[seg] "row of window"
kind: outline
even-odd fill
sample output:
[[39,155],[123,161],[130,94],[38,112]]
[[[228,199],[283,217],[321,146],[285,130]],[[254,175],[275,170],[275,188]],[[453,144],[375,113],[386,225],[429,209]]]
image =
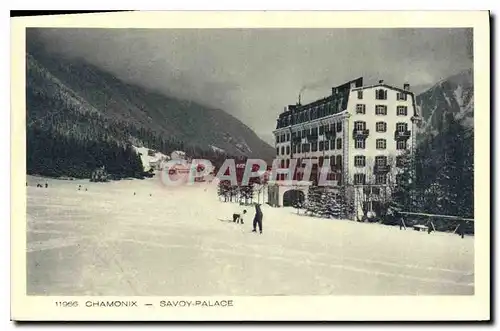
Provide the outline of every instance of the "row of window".
[[304,138],[308,135],[313,135],[313,136],[322,135],[326,132],[330,131],[333,132],[342,132],[342,122],[338,122],[328,125],[323,125],[309,129],[305,129],[300,131],[295,132],[294,131],[290,137],[290,133],[284,133],[280,135],[276,136],[276,143],[286,142],[290,141],[290,138],[301,137],[299,138]]
[[[325,159],[329,158],[330,162],[331,169],[336,168],[341,169],[342,167],[342,155],[335,155],[337,156],[324,157],[322,156],[318,158],[318,162],[313,164],[313,169],[317,169],[318,167],[322,167]],[[280,167],[283,168],[288,168],[290,164],[290,159],[282,159],[280,162]],[[299,159],[301,158],[297,159],[297,167],[301,167],[304,165],[303,161],[307,159]]]
[[[354,185],[367,185],[366,174],[358,173],[354,175]],[[386,185],[388,181],[388,177],[387,174],[375,174],[375,180],[374,184],[379,185]],[[342,185],[342,173],[337,173],[331,172],[327,174],[327,180],[336,180],[338,185]],[[363,193],[369,195],[369,194],[378,195],[380,194],[380,187],[363,187]],[[304,173],[295,173],[295,180],[302,180]],[[404,177],[398,174],[396,177],[396,183],[400,183],[404,181]],[[284,174],[277,174],[277,180],[286,180],[286,175]]]
[[[335,126],[333,123],[331,128],[328,125],[312,128],[308,130],[304,130],[292,133],[292,137],[298,137],[303,138],[309,135],[317,136],[319,131],[319,134],[324,134],[325,131],[332,130],[337,130],[337,132],[342,132],[342,123],[338,122]],[[380,121],[376,123],[376,132],[387,132],[387,122]],[[290,141],[290,133],[287,133],[276,136],[276,141],[277,143]],[[367,124],[363,121],[354,121],[354,130],[366,130]],[[401,132],[408,131],[408,123],[398,122],[396,125],[396,131]]]
[[[366,165],[366,157],[362,155],[358,155],[354,156],[354,165],[357,167],[365,167]],[[375,159],[375,164],[379,166],[385,166],[388,164],[388,160],[387,156],[376,156]],[[403,156],[397,156],[396,159],[396,166],[399,167],[403,167],[404,165],[404,160]]]
[[[354,174],[354,185],[365,185],[366,183],[366,174],[365,174],[358,173]],[[388,184],[387,183],[387,174],[383,173],[379,174],[376,174],[375,177],[375,184],[380,185]]]
[[[327,180],[332,181],[337,181],[337,185],[342,185],[341,182],[342,174],[340,173],[328,173],[327,176]],[[303,180],[304,173],[296,173],[294,177],[295,177],[295,180]],[[285,174],[277,174],[277,180],[286,180],[287,178]]]
[[[355,141],[355,148],[358,149],[365,149],[366,147],[366,139],[362,138],[357,138]],[[383,150],[387,148],[387,143],[386,139],[377,139],[376,142],[376,149],[381,150]],[[405,140],[398,140],[396,143],[396,149],[399,150],[403,150],[407,149],[407,141]]]
[[[378,115],[387,115],[387,106],[385,105],[376,105],[375,108],[375,114]],[[408,112],[408,107],[406,106],[397,106],[396,108],[396,112],[398,116],[407,116]],[[366,114],[366,105],[364,104],[357,104],[356,107],[356,114]]]
[[[378,100],[387,100],[387,90],[381,89],[377,89],[375,92],[375,98]],[[402,92],[398,92],[397,95],[397,100],[407,100],[407,94]],[[362,98],[363,100],[363,90],[361,90],[357,92],[357,98],[361,100]]]
[[[382,121],[378,121],[380,122],[376,122],[376,132],[386,132],[387,130],[387,123]],[[397,122],[399,123],[396,123],[396,131],[401,132],[407,131],[408,129],[408,123],[401,122]],[[355,121],[354,124],[354,129],[357,130],[366,130],[366,122],[362,121]]]
[[[293,145],[292,149],[293,153],[302,153],[322,151],[337,150],[342,150],[342,139],[338,138],[335,140],[331,140]],[[387,140],[382,138],[376,140],[376,150],[385,150],[387,147]],[[355,141],[355,149],[366,149],[366,140],[362,138],[357,138]],[[290,146],[281,146],[281,148],[278,147],[276,150],[277,155],[289,155],[291,150],[290,151]],[[407,140],[398,140],[396,143],[396,150],[407,150]]]
[[[358,173],[354,175],[354,184],[357,185],[366,185],[367,183],[366,178],[366,174]],[[383,185],[387,184],[388,179],[388,175],[384,174],[380,173],[382,174],[376,174],[375,177],[375,184],[379,185]],[[380,193],[379,188],[373,187],[370,188],[364,188],[364,194],[378,194]],[[397,174],[395,177],[397,185],[398,184],[403,182],[406,181],[406,180],[402,174]]]
[[342,148],[342,139],[340,138],[335,139],[323,141],[308,143],[294,145],[292,149],[294,153],[300,153],[322,151],[327,151],[336,149],[341,150]]

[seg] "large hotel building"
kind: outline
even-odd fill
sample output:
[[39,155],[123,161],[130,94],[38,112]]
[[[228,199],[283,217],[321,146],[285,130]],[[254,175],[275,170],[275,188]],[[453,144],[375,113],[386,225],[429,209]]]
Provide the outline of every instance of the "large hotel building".
[[[363,86],[363,78],[358,78],[331,89],[331,95],[307,104],[290,105],[278,116],[275,137],[276,156],[282,168],[289,167],[291,158],[297,160],[297,170],[294,174],[294,179],[314,184],[317,179],[317,170],[329,158],[331,170],[327,179],[333,181],[331,189],[343,194],[351,194],[354,201],[354,217],[359,218],[368,211],[376,211],[379,195],[386,194],[387,190],[396,179],[403,162],[402,155],[413,151],[416,141],[416,124],[419,119],[415,104],[415,97],[407,83],[401,88],[388,85],[381,81],[376,85]],[[276,205],[288,205],[292,202],[286,198],[287,191],[294,189],[292,185],[286,186],[285,175],[279,173],[276,184],[281,188],[271,191],[270,196]],[[300,166],[305,159],[317,159],[310,179],[302,178],[304,165]]]

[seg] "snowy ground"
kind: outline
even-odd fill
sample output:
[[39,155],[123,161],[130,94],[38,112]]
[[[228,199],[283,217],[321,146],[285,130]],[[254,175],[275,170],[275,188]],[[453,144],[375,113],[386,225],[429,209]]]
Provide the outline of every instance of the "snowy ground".
[[[216,188],[207,184],[164,188],[158,179],[130,180],[108,183],[56,180],[28,177],[27,250],[28,294],[33,295],[319,295],[387,295],[440,294],[474,294],[474,238],[440,233],[430,234],[379,225],[313,218],[296,215],[294,209],[262,206],[264,217],[264,235],[251,233],[252,209],[244,226],[224,221],[240,208],[237,204],[220,203],[215,195]],[[36,188],[36,183],[49,183],[49,188]],[[89,191],[76,191],[79,184]]]

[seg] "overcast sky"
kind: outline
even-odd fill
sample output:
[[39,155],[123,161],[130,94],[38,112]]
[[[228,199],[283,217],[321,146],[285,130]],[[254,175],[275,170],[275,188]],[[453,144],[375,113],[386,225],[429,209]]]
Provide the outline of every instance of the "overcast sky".
[[430,86],[442,79],[472,67],[472,33],[470,29],[278,29],[271,30],[257,29],[238,30],[206,29],[167,30],[163,29],[44,29],[42,35],[50,47],[71,56],[80,56],[92,63],[116,74],[119,78],[181,98],[189,99],[224,110],[244,122],[266,141],[272,142],[272,131],[275,127],[276,118],[286,105],[295,103],[300,90],[304,88],[302,103],[329,95],[331,87],[361,76],[365,77],[365,85],[383,79],[388,83],[400,86],[406,81],[418,90],[425,86]]

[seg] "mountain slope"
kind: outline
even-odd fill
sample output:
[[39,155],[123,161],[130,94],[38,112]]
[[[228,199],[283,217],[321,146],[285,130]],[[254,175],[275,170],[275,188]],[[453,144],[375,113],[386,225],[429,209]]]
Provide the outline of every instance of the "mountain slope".
[[474,131],[473,70],[467,70],[439,82],[429,89],[416,97],[417,104],[420,108],[420,113],[423,118],[423,123],[418,133],[418,142],[415,158],[415,166],[417,180],[414,188],[414,193],[417,198],[413,206],[404,207],[428,213],[474,217]]
[[[213,151],[214,147],[223,150],[229,155],[254,157],[269,160],[274,157],[274,149],[258,137],[251,129],[229,114],[219,109],[212,109],[193,102],[175,99],[120,80],[111,74],[80,59],[69,59],[54,53],[47,52],[34,36],[28,34],[27,47],[27,88],[28,107],[27,111],[28,123],[39,121],[49,125],[46,120],[57,107],[37,102],[30,102],[30,98],[44,98],[51,103],[59,104],[74,114],[70,118],[58,120],[58,125],[65,128],[80,131],[83,135],[90,129],[95,131],[99,135],[110,135],[109,129],[115,122],[138,130],[148,130],[161,137],[182,142],[185,146],[192,146]],[[145,141],[132,132],[113,133],[115,140],[138,140],[147,145]],[[74,122],[77,112],[79,117],[98,116],[101,120],[91,128],[82,121]]]
[[446,115],[449,113],[464,126],[468,128],[473,128],[474,101],[473,98],[473,70],[469,69],[441,81],[426,91],[420,94],[416,98],[416,102],[420,109],[420,113],[423,118],[423,124],[421,132],[423,135],[431,134],[435,135],[442,131],[446,121]]

